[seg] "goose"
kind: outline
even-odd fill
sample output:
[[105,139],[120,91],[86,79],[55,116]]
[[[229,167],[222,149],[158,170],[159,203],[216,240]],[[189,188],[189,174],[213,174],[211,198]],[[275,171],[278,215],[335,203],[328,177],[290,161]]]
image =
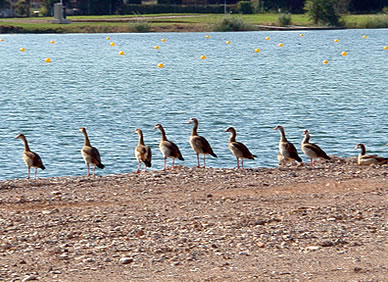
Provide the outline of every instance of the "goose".
[[37,153],[30,151],[30,150],[26,137],[22,134],[20,134],[15,137],[15,139],[21,139],[24,143],[24,151],[22,156],[25,163],[28,169],[28,174],[27,179],[30,179],[30,171],[31,167],[35,168],[35,178],[33,179],[37,179],[37,169],[40,168],[43,170],[45,169],[45,166],[44,166],[40,157]]
[[141,129],[136,129],[134,133],[139,135],[139,139],[138,144],[135,149],[135,156],[138,162],[138,167],[136,173],[140,173],[140,169],[142,161],[144,164],[144,170],[145,172],[147,167],[151,167],[151,161],[152,155],[151,148],[148,146],[144,145],[143,133]]
[[357,150],[357,149],[361,149],[361,151],[359,155],[358,156],[358,160],[357,158],[358,165],[369,165],[373,164],[377,165],[388,164],[388,158],[384,158],[376,155],[367,155],[366,152],[366,147],[365,145],[360,143],[361,144],[357,144],[354,149]]
[[279,130],[281,135],[279,145],[279,154],[278,158],[279,162],[279,166],[282,164],[286,165],[289,161],[290,162],[295,165],[295,161],[302,162],[302,160],[299,156],[296,148],[292,143],[288,141],[285,135],[285,131],[283,127],[279,125],[272,129],[277,130]]
[[314,159],[325,159],[330,160],[330,158],[318,145],[311,143],[309,143],[310,137],[309,131],[306,128],[303,132],[304,137],[301,144],[301,148],[305,155],[310,158],[310,162],[311,168],[314,164]]
[[161,133],[161,140],[159,146],[159,147],[164,159],[164,165],[163,170],[167,170],[166,161],[167,163],[167,158],[171,158],[172,160],[172,168],[174,168],[175,159],[178,158],[178,159],[183,161],[184,159],[177,145],[167,139],[164,128],[161,124],[156,124],[153,129],[159,129]]
[[200,166],[199,155],[203,153],[203,167],[206,167],[205,160],[206,155],[212,155],[212,156],[217,158],[217,156],[213,151],[210,145],[207,140],[203,137],[198,135],[197,131],[198,127],[198,120],[195,118],[190,118],[190,120],[186,123],[190,124],[193,123],[193,127],[192,132],[190,138],[190,144],[192,148],[196,154],[197,160],[197,167],[199,168]]
[[82,149],[81,148],[81,153],[86,164],[88,169],[88,174],[86,175],[90,176],[90,164],[92,164],[93,168],[93,176],[95,176],[95,172],[96,166],[99,168],[103,169],[105,167],[101,162],[101,158],[99,152],[96,148],[91,146],[85,127],[81,127],[80,130],[84,135],[85,139],[84,145]]
[[237,169],[239,169],[239,159],[241,159],[241,168],[243,168],[243,160],[246,159],[253,159],[258,156],[252,154],[249,150],[243,143],[239,142],[236,141],[236,136],[237,134],[235,128],[231,127],[228,127],[225,131],[225,132],[229,132],[233,135],[231,135],[228,143],[228,147],[229,149],[236,158],[237,160]]

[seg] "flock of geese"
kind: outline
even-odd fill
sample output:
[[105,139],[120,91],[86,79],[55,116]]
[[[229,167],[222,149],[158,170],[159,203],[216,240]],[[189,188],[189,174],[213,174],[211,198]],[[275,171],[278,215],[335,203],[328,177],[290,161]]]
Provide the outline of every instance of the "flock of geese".
[[[279,166],[295,165],[298,162],[303,163],[295,146],[287,140],[284,128],[278,124],[273,130],[280,130],[280,137],[278,159]],[[197,167],[200,167],[200,154],[203,154],[203,167],[206,167],[206,156],[210,155],[217,158],[208,141],[202,136],[198,136],[198,119],[192,118],[186,123],[193,124],[190,140],[190,144],[196,155],[197,159]],[[91,145],[86,129],[82,126],[80,129],[84,136],[84,145],[80,151],[87,167],[87,175],[90,176],[90,166],[93,166],[93,176],[95,176],[95,171],[96,167],[104,169],[98,149]],[[163,170],[167,170],[167,158],[172,158],[172,163],[171,168],[174,168],[175,160],[177,159],[183,161],[184,159],[177,145],[167,139],[166,132],[161,124],[156,124],[153,129],[159,129],[161,134],[161,140],[159,144],[159,148],[163,156],[164,162]],[[244,144],[236,141],[237,134],[235,128],[229,127],[224,131],[231,133],[228,145],[230,151],[236,157],[237,165],[237,169],[239,169],[241,159],[241,168],[243,168],[244,159],[253,159],[258,156],[252,154]],[[151,166],[152,155],[151,148],[145,144],[143,134],[141,129],[136,129],[134,133],[139,135],[138,144],[134,151],[138,164],[136,173],[140,173],[141,165],[144,164],[144,171]],[[23,134],[19,134],[14,139],[21,139],[24,143],[24,151],[22,157],[28,169],[28,174],[27,179],[29,179],[31,167],[35,169],[35,180],[37,177],[37,168],[46,169],[40,157],[37,153],[31,151],[26,138]],[[301,144],[301,148],[303,152],[310,160],[311,167],[313,167],[315,159],[330,160],[330,157],[317,145],[310,142],[310,135],[307,129],[303,133],[304,137]],[[357,159],[358,165],[377,165],[388,164],[388,158],[384,158],[376,155],[366,155],[366,148],[364,144],[357,144],[355,149],[362,149]]]

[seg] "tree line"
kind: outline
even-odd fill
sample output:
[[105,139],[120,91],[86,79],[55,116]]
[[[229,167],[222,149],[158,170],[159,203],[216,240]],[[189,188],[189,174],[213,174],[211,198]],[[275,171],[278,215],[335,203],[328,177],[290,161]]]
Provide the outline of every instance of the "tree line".
[[[388,0],[253,0],[249,1],[229,0],[205,0],[203,1],[194,1],[197,5],[205,3],[209,5],[237,4],[239,2],[250,2],[255,8],[255,12],[278,12],[303,13],[314,8],[318,14],[323,10],[334,8],[337,13],[376,13],[388,10]],[[74,8],[82,14],[92,15],[119,14],[124,5],[142,4],[142,0],[79,0],[77,1],[63,0],[64,5],[68,8]],[[16,4],[12,4],[10,0],[0,0],[0,9],[11,8],[20,16],[29,16],[30,12],[31,0],[19,0]],[[54,4],[59,0],[44,0],[42,3],[41,14],[48,16],[50,15]],[[159,5],[176,5],[185,4],[184,0],[156,0]]]

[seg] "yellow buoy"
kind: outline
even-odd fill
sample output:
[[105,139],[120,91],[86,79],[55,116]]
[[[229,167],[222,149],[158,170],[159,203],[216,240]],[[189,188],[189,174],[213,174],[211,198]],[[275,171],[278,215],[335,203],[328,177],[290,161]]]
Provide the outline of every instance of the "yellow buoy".
[[260,51],[259,47],[258,49],[257,47],[255,50],[256,53],[259,53]]
[[164,68],[164,64],[160,63],[156,66],[159,68]]
[[55,44],[55,41],[53,40],[50,41],[51,44]]
[[301,37],[302,37],[305,35],[303,34],[298,35]]
[[21,53],[22,52],[25,52],[25,48],[20,48]]
[[335,39],[334,42],[338,43],[340,41],[337,39]]
[[46,58],[45,61],[47,63],[51,63],[51,59],[50,58]]
[[384,50],[388,50],[388,46],[386,46],[385,45]]
[[106,40],[110,40],[110,37],[106,37]]
[[157,45],[153,47],[155,48],[153,49],[159,49],[159,46]]
[[206,35],[205,38],[210,38],[210,36],[208,35]]
[[119,54],[120,55],[125,55],[125,52],[124,51],[120,51]]
[[283,43],[279,43],[278,45],[279,47],[283,47]]
[[208,58],[204,55],[203,55],[199,58],[204,59]]
[[161,42],[166,42],[166,39],[162,38],[164,39],[161,39]]
[[328,64],[328,60],[324,60],[323,63],[324,64]]
[[343,56],[347,56],[347,52],[344,51],[340,54]]
[[265,37],[265,40],[270,40],[270,37]]
[[365,35],[363,35],[362,38],[366,39],[368,37]]
[[226,43],[228,46],[231,42],[230,41],[226,41]]
[[111,41],[110,46],[115,46],[116,45],[113,41],[112,43]]

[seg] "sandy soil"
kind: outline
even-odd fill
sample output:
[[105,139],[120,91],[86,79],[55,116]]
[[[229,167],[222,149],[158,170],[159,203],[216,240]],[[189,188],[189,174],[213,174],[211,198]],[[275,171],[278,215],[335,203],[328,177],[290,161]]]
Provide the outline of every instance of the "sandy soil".
[[52,281],[110,281],[256,281],[260,280],[383,281],[388,277],[387,241],[388,167],[358,167],[352,162],[337,159],[331,163],[319,164],[313,169],[307,166],[278,169],[263,168],[244,170],[181,167],[169,172],[151,171],[145,173],[88,177],[67,177],[32,180],[12,180],[0,182],[0,281],[27,281],[31,280]]

